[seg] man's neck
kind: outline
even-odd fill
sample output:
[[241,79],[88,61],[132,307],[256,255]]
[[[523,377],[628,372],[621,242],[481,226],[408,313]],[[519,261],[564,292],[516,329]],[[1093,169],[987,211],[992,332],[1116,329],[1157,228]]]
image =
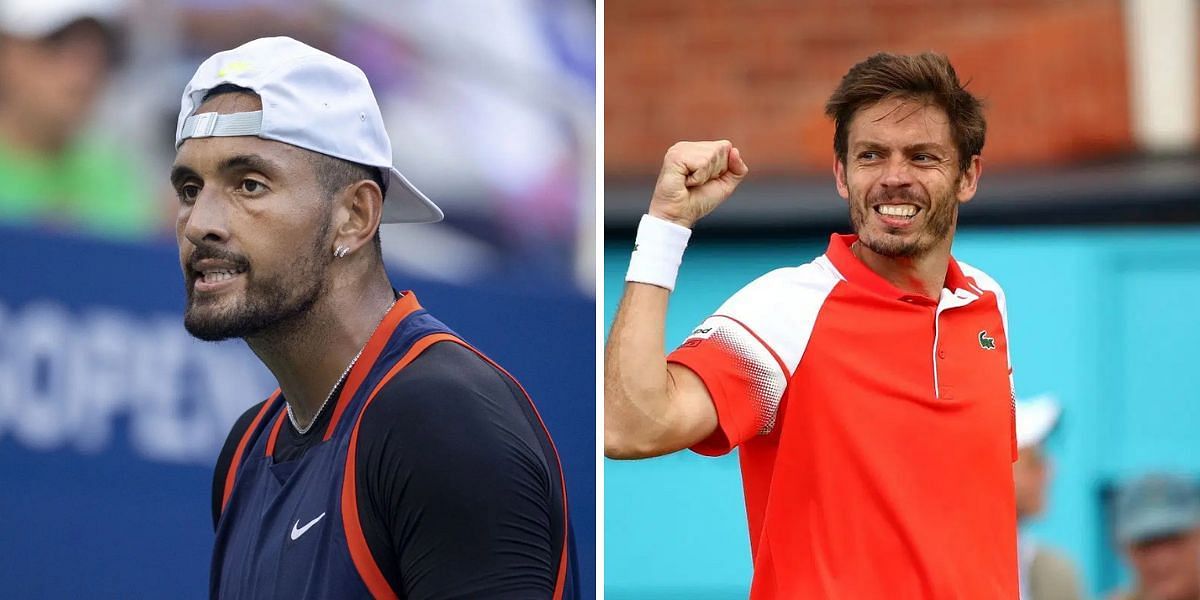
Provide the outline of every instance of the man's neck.
[[298,424],[305,428],[318,416],[318,412],[349,365],[363,348],[395,299],[390,285],[384,277],[381,282],[366,289],[335,288],[328,291],[298,322],[288,324],[277,331],[246,339],[248,345],[273,374]]
[[879,254],[857,241],[851,246],[851,250],[866,266],[902,291],[937,300],[941,295],[941,291],[945,285],[945,280],[950,258],[950,239],[920,256],[910,257],[891,257]]

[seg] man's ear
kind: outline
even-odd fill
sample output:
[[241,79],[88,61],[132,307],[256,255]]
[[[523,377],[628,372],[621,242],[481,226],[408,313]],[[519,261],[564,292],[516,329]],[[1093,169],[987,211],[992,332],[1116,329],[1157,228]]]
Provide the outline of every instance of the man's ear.
[[347,255],[354,253],[367,244],[371,243],[381,223],[383,198],[382,189],[373,181],[364,179],[347,186],[337,197],[338,206],[335,224],[334,250],[342,246],[348,247]]
[[837,190],[840,196],[844,199],[849,200],[850,196],[847,183],[846,182],[845,163],[839,158],[835,157],[833,168]]
[[981,157],[978,155],[973,156],[967,169],[962,172],[959,178],[956,193],[956,197],[960,203],[965,203],[971,200],[975,196],[979,179],[981,175],[982,167]]

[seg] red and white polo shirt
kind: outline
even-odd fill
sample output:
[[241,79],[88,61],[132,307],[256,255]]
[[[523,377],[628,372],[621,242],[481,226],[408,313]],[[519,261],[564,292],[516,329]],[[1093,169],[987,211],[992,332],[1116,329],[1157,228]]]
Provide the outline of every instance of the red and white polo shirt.
[[752,599],[1017,599],[1016,523],[1011,463],[1016,457],[1015,420],[1004,294],[996,282],[981,271],[951,259],[940,299],[904,293],[868,268],[849,251],[856,236],[833,235],[826,253],[806,265],[769,272],[740,290],[707,319],[667,358],[698,373],[712,396],[719,418],[719,429],[692,450],[715,456],[739,447],[754,565]]

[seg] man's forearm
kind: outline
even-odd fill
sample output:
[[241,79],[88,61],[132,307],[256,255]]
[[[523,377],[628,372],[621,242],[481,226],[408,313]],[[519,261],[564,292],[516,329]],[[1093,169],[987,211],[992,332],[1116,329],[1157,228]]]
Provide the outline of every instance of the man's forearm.
[[669,370],[665,354],[665,321],[668,302],[693,225],[730,196],[749,170],[737,149],[727,140],[707,142],[679,142],[667,150],[648,211],[639,224],[625,290],[607,341],[605,356],[605,454],[612,458],[640,458],[661,455],[691,446],[717,428],[717,416],[709,393],[700,378],[689,370]]
[[612,458],[634,458],[646,455],[646,445],[669,428],[669,380],[665,355],[665,318],[670,293],[667,289],[644,283],[627,283],[607,340],[605,356],[605,454]]

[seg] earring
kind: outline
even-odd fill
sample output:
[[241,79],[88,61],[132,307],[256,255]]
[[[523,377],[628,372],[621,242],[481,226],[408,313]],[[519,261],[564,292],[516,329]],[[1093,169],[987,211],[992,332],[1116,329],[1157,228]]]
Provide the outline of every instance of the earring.
[[333,255],[337,258],[342,258],[346,256],[350,250],[348,246],[338,246]]

